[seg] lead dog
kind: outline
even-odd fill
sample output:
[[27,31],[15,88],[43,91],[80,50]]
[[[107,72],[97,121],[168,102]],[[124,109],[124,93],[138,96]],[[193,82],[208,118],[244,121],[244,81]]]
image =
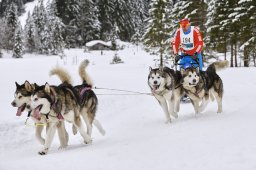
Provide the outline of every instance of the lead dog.
[[175,117],[176,118],[178,117],[177,112],[179,112],[180,106],[180,98],[181,98],[183,94],[183,90],[181,86],[180,86],[182,78],[181,73],[178,71],[174,71],[174,70],[167,67],[162,68],[164,69],[158,68],[152,69],[150,66],[150,71],[148,77],[148,84],[150,88],[152,93],[159,103],[163,110],[165,114],[166,121],[164,122],[168,123],[171,122],[171,117]]
[[225,61],[213,62],[215,63],[210,64],[206,71],[200,71],[198,70],[200,69],[191,67],[186,69],[187,70],[181,69],[182,76],[183,78],[183,82],[182,84],[186,94],[189,96],[194,107],[195,113],[197,114],[203,111],[209,102],[209,97],[213,100],[214,100],[214,96],[217,101],[218,107],[217,113],[221,113],[222,111],[222,100],[224,91],[223,87],[223,83],[222,80],[216,72],[217,71],[225,68],[228,67],[229,63],[226,59]]
[[62,82],[59,86],[49,85],[47,82],[45,85],[38,87],[37,86],[32,94],[31,101],[31,106],[34,111],[45,115],[49,115],[49,114],[53,113],[55,114],[51,116],[59,117],[62,117],[67,121],[71,123],[76,127],[83,138],[85,144],[91,143],[91,138],[85,131],[85,129],[81,121],[80,116],[80,112],[79,97],[76,91],[72,85],[71,84],[71,79],[69,75],[65,74],[60,76],[60,78]]
[[[12,103],[11,103],[13,107],[18,107],[17,111],[16,116],[21,116],[23,111],[27,110],[29,114],[28,113],[28,117],[31,117],[35,124],[35,135],[39,142],[43,145],[44,145],[44,148],[38,152],[38,153],[42,155],[47,153],[47,152],[50,147],[55,132],[57,127],[57,129],[60,143],[60,149],[63,148],[67,147],[68,143],[68,133],[66,132],[65,125],[63,121],[55,117],[49,117],[47,120],[45,115],[41,115],[27,108],[31,101],[31,96],[33,92],[35,89],[35,85],[31,84],[27,81],[25,81],[25,83],[21,85],[19,85],[16,81],[16,85],[15,98]],[[46,138],[44,139],[41,135],[44,128],[45,127],[40,124],[46,124]]]

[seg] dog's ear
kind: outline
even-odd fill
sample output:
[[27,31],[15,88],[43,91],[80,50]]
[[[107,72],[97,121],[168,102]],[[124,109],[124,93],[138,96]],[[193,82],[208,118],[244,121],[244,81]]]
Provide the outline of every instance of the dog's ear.
[[16,82],[15,81],[16,87],[17,88],[19,88],[21,86]]
[[51,87],[50,86],[46,81],[45,86],[45,91],[46,93],[50,93],[51,89],[50,91]]
[[35,84],[34,82],[33,87],[35,89],[39,88],[39,86],[36,82]]
[[24,84],[25,84],[25,89],[28,91],[32,91],[32,87],[30,83],[26,80]]

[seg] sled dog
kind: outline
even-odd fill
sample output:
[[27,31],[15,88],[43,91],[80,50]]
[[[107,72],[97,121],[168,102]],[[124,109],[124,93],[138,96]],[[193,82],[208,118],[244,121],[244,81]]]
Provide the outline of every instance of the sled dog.
[[178,116],[177,112],[179,112],[180,106],[180,98],[181,98],[183,94],[183,90],[181,86],[180,86],[182,78],[181,73],[178,71],[174,71],[174,70],[167,67],[162,68],[158,68],[152,69],[150,66],[150,69],[148,77],[148,84],[154,97],[157,99],[165,114],[166,119],[166,123],[172,122],[171,121],[171,117],[173,117],[177,118]]
[[[87,75],[86,69],[89,64],[89,60],[85,60],[80,63],[79,70],[78,70],[82,83],[79,85],[74,86],[74,88],[76,92],[79,97],[78,101],[79,101],[80,110],[79,110],[82,117],[87,127],[87,133],[91,138],[92,130],[92,124],[94,124],[102,135],[105,135],[105,131],[99,121],[95,119],[98,104],[98,100],[97,97],[92,89],[93,84],[91,79],[88,74]],[[57,75],[58,77],[62,77],[62,75],[67,75],[68,73],[64,70],[60,68],[56,68],[51,71],[50,75]]]
[[90,137],[91,136],[92,130],[92,124],[94,124],[102,135],[105,135],[105,131],[99,121],[96,119],[95,118],[98,105],[98,100],[96,95],[92,89],[93,85],[92,81],[86,71],[86,69],[89,64],[89,60],[85,60],[83,61],[82,61],[79,67],[79,74],[82,82],[81,85],[78,85],[74,87],[77,91],[79,93],[81,110],[80,111],[83,118],[86,124],[87,128],[87,133]]
[[71,84],[71,77],[63,71],[66,74],[61,74],[59,78],[63,81],[62,82],[59,86],[50,85],[47,83],[44,85],[35,88],[34,92],[32,93],[31,102],[31,108],[36,112],[47,115],[52,113],[55,114],[51,116],[53,116],[63,118],[67,121],[71,123],[76,127],[83,138],[85,144],[91,143],[91,139],[89,135],[85,132],[85,129],[81,121],[80,116],[80,112],[79,97],[74,88]]
[[[217,71],[225,68],[228,67],[229,62],[226,60],[224,61],[215,62],[209,65],[206,71],[201,71],[197,68],[190,67],[186,69],[181,69],[181,70],[183,81],[182,85],[186,94],[189,96],[194,107],[195,113],[197,114],[203,111],[209,102],[209,96],[213,102],[213,100],[216,99],[218,106],[217,114],[222,112],[222,101],[224,89],[223,88],[223,84],[222,80],[216,72]],[[202,103],[199,105],[200,101]]]
[[[49,149],[53,139],[56,129],[57,128],[60,144],[60,149],[63,148],[67,147],[68,143],[68,133],[66,132],[65,125],[63,121],[55,117],[49,116],[48,120],[45,115],[42,115],[29,109],[28,110],[31,100],[31,96],[34,90],[36,85],[32,84],[31,85],[28,81],[24,81],[26,82],[20,86],[16,81],[16,85],[15,98],[12,103],[11,103],[13,107],[18,107],[17,111],[16,116],[21,116],[22,112],[26,110],[28,111],[28,117],[32,118],[35,124],[35,135],[39,142],[43,145],[44,145],[44,149],[39,151],[38,153],[42,155],[47,154],[48,149]],[[44,128],[45,127],[41,124],[46,124],[46,138],[44,139],[41,135],[42,132]]]

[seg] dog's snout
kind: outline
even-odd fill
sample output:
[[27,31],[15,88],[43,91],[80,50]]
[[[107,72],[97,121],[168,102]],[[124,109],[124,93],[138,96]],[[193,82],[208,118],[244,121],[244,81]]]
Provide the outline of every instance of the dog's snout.
[[193,79],[193,83],[196,83],[196,79]]
[[13,101],[11,104],[12,106],[16,107],[16,102]]
[[154,81],[154,84],[157,84],[157,81]]
[[25,107],[30,110],[32,108],[30,107],[32,106],[28,105]]

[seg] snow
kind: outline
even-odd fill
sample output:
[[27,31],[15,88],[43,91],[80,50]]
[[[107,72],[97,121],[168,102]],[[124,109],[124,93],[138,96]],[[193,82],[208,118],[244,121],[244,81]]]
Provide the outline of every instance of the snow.
[[[255,135],[256,123],[255,104],[256,68],[230,68],[218,72],[224,83],[223,114],[217,114],[217,103],[210,103],[204,112],[196,117],[191,104],[182,104],[178,119],[173,120],[171,124],[164,124],[164,114],[155,98],[147,95],[113,95],[121,92],[106,90],[95,89],[99,102],[99,108],[97,112],[97,118],[102,124],[106,131],[106,136],[101,136],[97,129],[93,129],[93,142],[90,146],[83,144],[82,139],[78,133],[75,137],[71,132],[71,124],[65,123],[70,138],[68,149],[58,150],[58,140],[56,135],[48,155],[42,156],[36,154],[42,147],[35,138],[33,126],[23,126],[26,118],[25,112],[21,117],[15,117],[16,109],[11,106],[15,89],[15,81],[21,84],[26,80],[40,84],[47,82],[57,85],[61,81],[57,78],[48,76],[50,69],[58,65],[67,69],[72,76],[74,84],[80,84],[80,79],[77,72],[79,63],[86,58],[90,60],[90,64],[87,70],[97,87],[135,91],[146,93],[150,92],[147,81],[149,66],[155,66],[153,60],[155,56],[145,53],[141,47],[130,45],[117,53],[125,63],[119,64],[109,64],[116,52],[110,51],[104,51],[102,56],[99,50],[84,54],[83,49],[75,49],[65,50],[66,58],[62,61],[58,56],[24,55],[24,59],[13,59],[4,51],[4,58],[0,59],[1,94],[0,103],[1,114],[0,125],[0,170],[17,170],[21,169],[32,170],[54,170],[58,169],[65,170],[75,169],[80,170],[84,169],[93,170],[169,170],[173,169],[182,170],[242,170],[256,170],[256,139]],[[100,95],[102,94],[113,94],[111,95]]]

